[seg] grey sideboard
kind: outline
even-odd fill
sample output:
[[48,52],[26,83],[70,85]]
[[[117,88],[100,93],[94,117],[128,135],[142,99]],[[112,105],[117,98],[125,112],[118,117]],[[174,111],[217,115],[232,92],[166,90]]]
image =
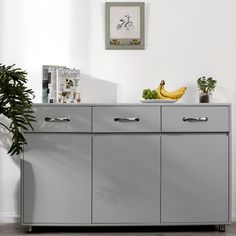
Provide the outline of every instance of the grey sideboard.
[[66,226],[137,225],[219,225],[222,231],[226,224],[231,224],[231,104],[178,104],[82,104],[78,105],[48,104],[35,104],[34,109],[37,120],[34,124],[34,131],[25,133],[28,143],[25,147],[22,163],[22,218],[22,224],[28,226],[61,225]]

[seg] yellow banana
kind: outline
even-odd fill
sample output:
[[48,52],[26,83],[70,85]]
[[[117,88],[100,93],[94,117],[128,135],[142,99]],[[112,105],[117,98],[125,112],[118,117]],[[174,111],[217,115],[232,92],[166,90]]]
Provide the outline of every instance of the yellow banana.
[[160,85],[161,87],[160,94],[161,92],[162,96],[167,97],[169,98],[178,100],[179,99],[183,96],[187,88],[186,87],[182,87],[174,91],[170,92],[165,89],[164,84],[165,86],[165,82],[166,81],[162,80]]
[[177,100],[181,98],[185,93],[184,91],[182,94],[181,94],[177,97],[176,98]]
[[158,99],[165,99],[170,100],[171,98],[163,96],[161,92],[161,90],[163,86],[161,83],[156,89]]

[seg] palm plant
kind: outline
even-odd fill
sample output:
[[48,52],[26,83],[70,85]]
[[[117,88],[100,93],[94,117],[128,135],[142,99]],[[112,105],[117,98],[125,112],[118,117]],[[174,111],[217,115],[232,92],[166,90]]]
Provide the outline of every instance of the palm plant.
[[0,125],[4,126],[8,130],[12,133],[12,143],[10,148],[8,151],[9,155],[19,154],[23,151],[23,147],[27,142],[24,136],[22,131],[30,129],[29,127],[33,130],[31,123],[35,121],[32,109],[32,100],[34,97],[34,92],[26,87],[27,78],[26,77],[27,73],[19,68],[14,68],[14,65],[7,66],[0,64],[0,113],[10,119],[11,122],[9,126],[6,125],[0,122]]

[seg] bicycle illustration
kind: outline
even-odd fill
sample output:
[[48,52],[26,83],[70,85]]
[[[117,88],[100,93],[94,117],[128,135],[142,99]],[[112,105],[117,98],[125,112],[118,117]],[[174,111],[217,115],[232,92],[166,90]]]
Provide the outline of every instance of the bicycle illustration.
[[127,18],[126,20],[124,19],[120,19],[120,21],[121,23],[116,26],[117,30],[119,30],[123,28],[127,30],[132,30],[134,29],[134,25],[132,21],[130,21],[130,18],[132,18],[128,15],[123,16]]

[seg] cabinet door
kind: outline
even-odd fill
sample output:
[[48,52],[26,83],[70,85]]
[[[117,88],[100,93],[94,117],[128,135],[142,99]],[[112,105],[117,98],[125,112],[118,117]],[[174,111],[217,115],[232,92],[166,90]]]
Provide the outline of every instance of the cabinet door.
[[91,223],[91,135],[81,134],[61,134],[37,133],[32,134],[28,133],[26,136],[29,144],[25,146],[23,165],[23,223],[42,224],[70,224]]
[[93,215],[93,223],[134,223],[153,224],[160,222],[160,136],[153,134],[96,134],[93,139]]
[[208,223],[227,222],[229,213],[228,208],[228,177],[228,136],[225,134],[180,134],[176,135],[166,135],[162,137],[162,156],[161,161],[162,165],[161,178],[161,222],[171,222]]

